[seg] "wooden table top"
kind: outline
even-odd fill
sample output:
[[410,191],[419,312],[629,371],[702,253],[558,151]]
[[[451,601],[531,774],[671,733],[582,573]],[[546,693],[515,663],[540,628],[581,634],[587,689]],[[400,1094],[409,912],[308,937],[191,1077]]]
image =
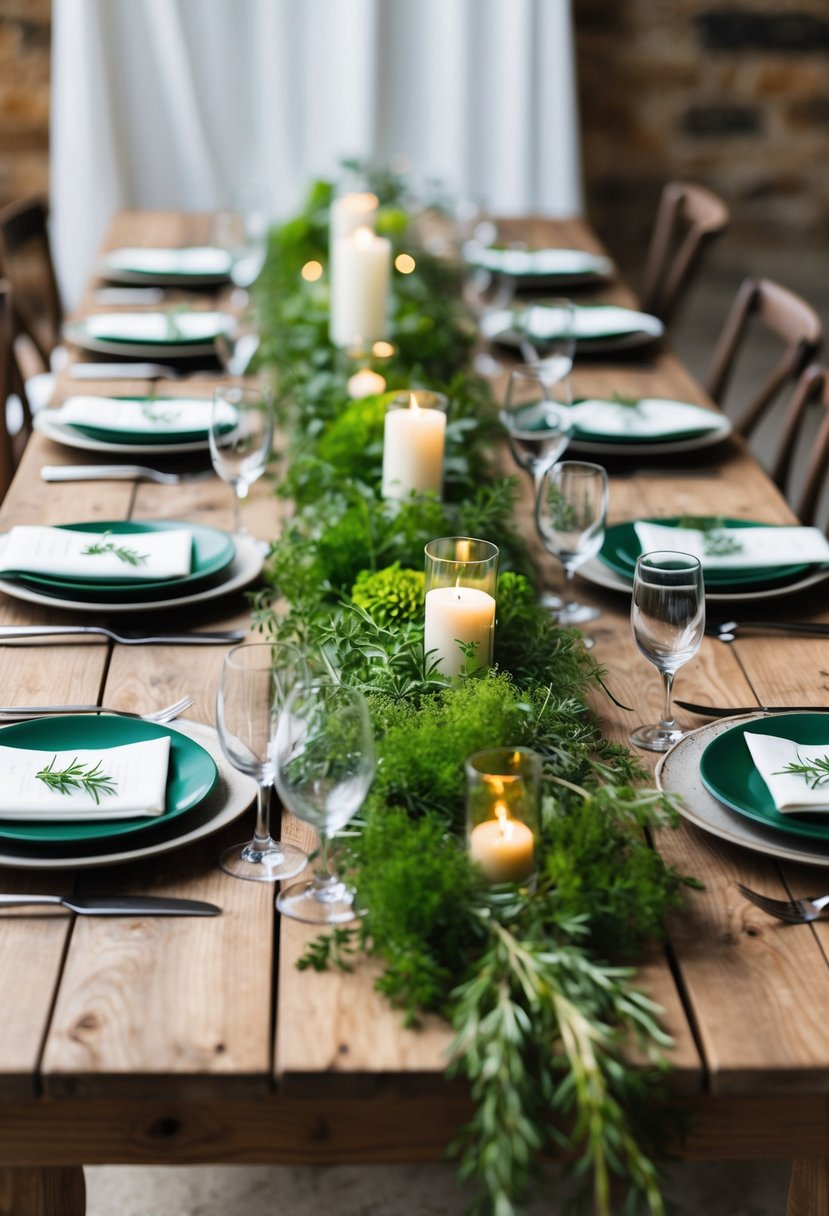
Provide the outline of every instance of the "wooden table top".
[[[233,880],[216,868],[220,849],[251,834],[252,815],[214,836],[144,861],[76,872],[0,869],[0,890],[9,892],[156,893],[211,900],[224,909],[217,919],[96,919],[17,911],[0,914],[0,1124],[5,1162],[43,1159],[27,1129],[37,1125],[68,1160],[258,1160],[266,1156],[266,1136],[278,1137],[293,1160],[366,1160],[435,1155],[465,1101],[442,1077],[450,1032],[435,1019],[411,1032],[373,989],[374,968],[361,964],[352,975],[298,972],[294,962],[317,930],[276,917],[272,886]],[[779,1146],[774,1100],[799,1096],[825,1132],[829,1091],[828,924],[792,929],[767,918],[738,896],[736,881],[773,893],[814,894],[824,890],[829,871],[779,863],[684,825],[659,837],[658,848],[672,865],[703,880],[671,922],[668,949],[656,948],[641,967],[641,982],[665,1010],[664,1023],[674,1039],[670,1084],[692,1105],[717,1095],[720,1122],[699,1133],[696,1152],[717,1155],[717,1129],[738,1140],[730,1099],[755,1113],[754,1131],[744,1130],[747,1156]],[[211,724],[224,648],[132,647],[57,639],[44,644],[3,645],[0,678],[1,703],[94,702],[146,711],[190,693],[196,702],[187,716]],[[95,454],[69,450],[35,434],[0,511],[0,526],[94,519],[184,518],[228,528],[232,525],[231,490],[216,479],[177,488],[126,482],[43,484],[41,465],[95,461]],[[774,522],[792,522],[791,511],[739,440],[659,466],[642,459],[611,463],[610,517],[716,512]],[[829,641],[751,637],[727,647],[707,636],[697,657],[677,677],[679,697],[735,705],[820,702],[829,683]],[[659,716],[659,678],[632,643],[627,599],[580,582],[577,593],[601,606],[602,616],[587,627],[616,697],[636,710],[629,715],[604,697],[595,701],[611,736],[624,740],[632,724]],[[647,349],[628,358],[578,361],[573,377],[575,393],[666,396],[707,403],[699,386],[666,348]],[[209,240],[208,217],[132,213],[116,218],[108,246],[199,243]],[[246,600],[239,596],[170,617],[171,627],[228,627],[249,621]],[[529,241],[599,248],[582,221],[529,220],[519,226]],[[279,528],[279,506],[261,482],[243,510],[251,532],[270,539]],[[0,597],[0,623],[88,620]],[[763,609],[829,620],[822,594]],[[59,392],[141,392],[142,384],[60,381]],[[311,829],[287,817],[283,835],[309,846]],[[560,584],[556,564],[537,546],[539,564],[552,588]],[[614,282],[596,298],[635,304],[625,287]],[[196,377],[170,390],[209,393],[215,380]],[[405,1107],[405,1136],[389,1126]],[[805,1134],[803,1113],[785,1144]],[[356,1102],[366,1111],[359,1126],[349,1121]],[[94,281],[81,311],[95,309]],[[528,490],[521,508],[531,536]],[[767,1112],[766,1138],[757,1130]]]

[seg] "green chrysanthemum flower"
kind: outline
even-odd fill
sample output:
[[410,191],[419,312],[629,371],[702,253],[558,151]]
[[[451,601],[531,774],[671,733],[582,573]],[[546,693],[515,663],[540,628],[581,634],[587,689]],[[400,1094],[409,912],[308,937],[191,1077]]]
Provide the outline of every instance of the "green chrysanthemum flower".
[[365,570],[360,572],[352,591],[352,601],[367,612],[378,625],[385,626],[416,620],[422,617],[425,593],[425,577],[423,572],[409,569],[401,569],[398,561],[391,566],[376,572]]

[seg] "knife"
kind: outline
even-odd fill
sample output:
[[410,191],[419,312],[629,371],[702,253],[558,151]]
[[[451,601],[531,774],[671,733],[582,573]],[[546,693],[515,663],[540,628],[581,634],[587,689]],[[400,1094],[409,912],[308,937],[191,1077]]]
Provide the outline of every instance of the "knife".
[[0,626],[0,640],[58,636],[85,635],[103,636],[125,645],[157,644],[179,645],[202,644],[223,644],[243,641],[247,636],[246,630],[195,631],[191,632],[167,632],[142,636],[127,636],[103,626],[33,626]]
[[155,363],[142,363],[81,363],[71,364],[67,370],[68,376],[73,379],[107,380],[112,379],[155,379],[164,378],[177,379],[181,375],[175,368]]
[[80,915],[113,916],[214,916],[220,914],[222,908],[210,903],[188,899],[145,896],[131,896],[103,898],[65,897],[54,895],[32,895],[0,894],[0,907],[31,906],[62,906]]
[[673,704],[699,716],[716,717],[724,717],[755,713],[819,712],[829,712],[829,705],[787,706],[765,706],[757,705],[745,707],[727,707],[702,705],[674,699]]

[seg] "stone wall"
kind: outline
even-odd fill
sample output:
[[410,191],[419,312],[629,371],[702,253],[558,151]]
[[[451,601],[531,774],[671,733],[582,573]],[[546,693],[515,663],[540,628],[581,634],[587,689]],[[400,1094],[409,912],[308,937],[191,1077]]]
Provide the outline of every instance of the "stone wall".
[[739,5],[697,0],[572,0],[576,29],[586,199],[590,218],[622,262],[639,260],[663,181],[682,177],[705,183],[725,198],[733,212],[728,244],[826,245],[829,237],[829,6],[825,0],[748,0]]
[[24,194],[48,192],[48,165],[51,17],[51,0],[0,0],[0,206]]

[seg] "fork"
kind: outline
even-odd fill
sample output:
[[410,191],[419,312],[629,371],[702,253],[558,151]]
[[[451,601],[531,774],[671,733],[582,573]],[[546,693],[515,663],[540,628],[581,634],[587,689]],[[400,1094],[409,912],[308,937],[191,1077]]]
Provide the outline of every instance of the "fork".
[[796,924],[808,923],[819,918],[824,910],[829,904],[829,895],[791,900],[782,900],[765,896],[737,883],[738,889],[745,898],[769,915],[787,923]]
[[6,639],[22,639],[42,637],[72,635],[97,635],[104,636],[117,643],[129,645],[159,644],[163,645],[218,644],[241,642],[248,634],[243,630],[198,631],[190,632],[172,632],[153,635],[130,636],[119,633],[108,627],[97,625],[73,626],[50,625],[46,626],[28,625],[19,626],[0,626],[0,643]]
[[710,633],[720,641],[726,643],[734,641],[739,630],[752,630],[776,632],[796,636],[829,636],[829,625],[825,622],[763,621],[748,621],[744,622],[728,621],[711,627]]
[[42,480],[49,482],[58,482],[88,480],[147,480],[163,485],[179,485],[198,482],[215,477],[213,469],[182,473],[165,472],[142,465],[117,465],[42,466],[41,471]]
[[145,714],[94,705],[25,706],[17,707],[0,707],[0,722],[14,720],[18,721],[54,715],[94,713],[101,713],[162,724],[168,723],[178,717],[193,704],[193,697],[185,696],[178,701],[161,709]]

